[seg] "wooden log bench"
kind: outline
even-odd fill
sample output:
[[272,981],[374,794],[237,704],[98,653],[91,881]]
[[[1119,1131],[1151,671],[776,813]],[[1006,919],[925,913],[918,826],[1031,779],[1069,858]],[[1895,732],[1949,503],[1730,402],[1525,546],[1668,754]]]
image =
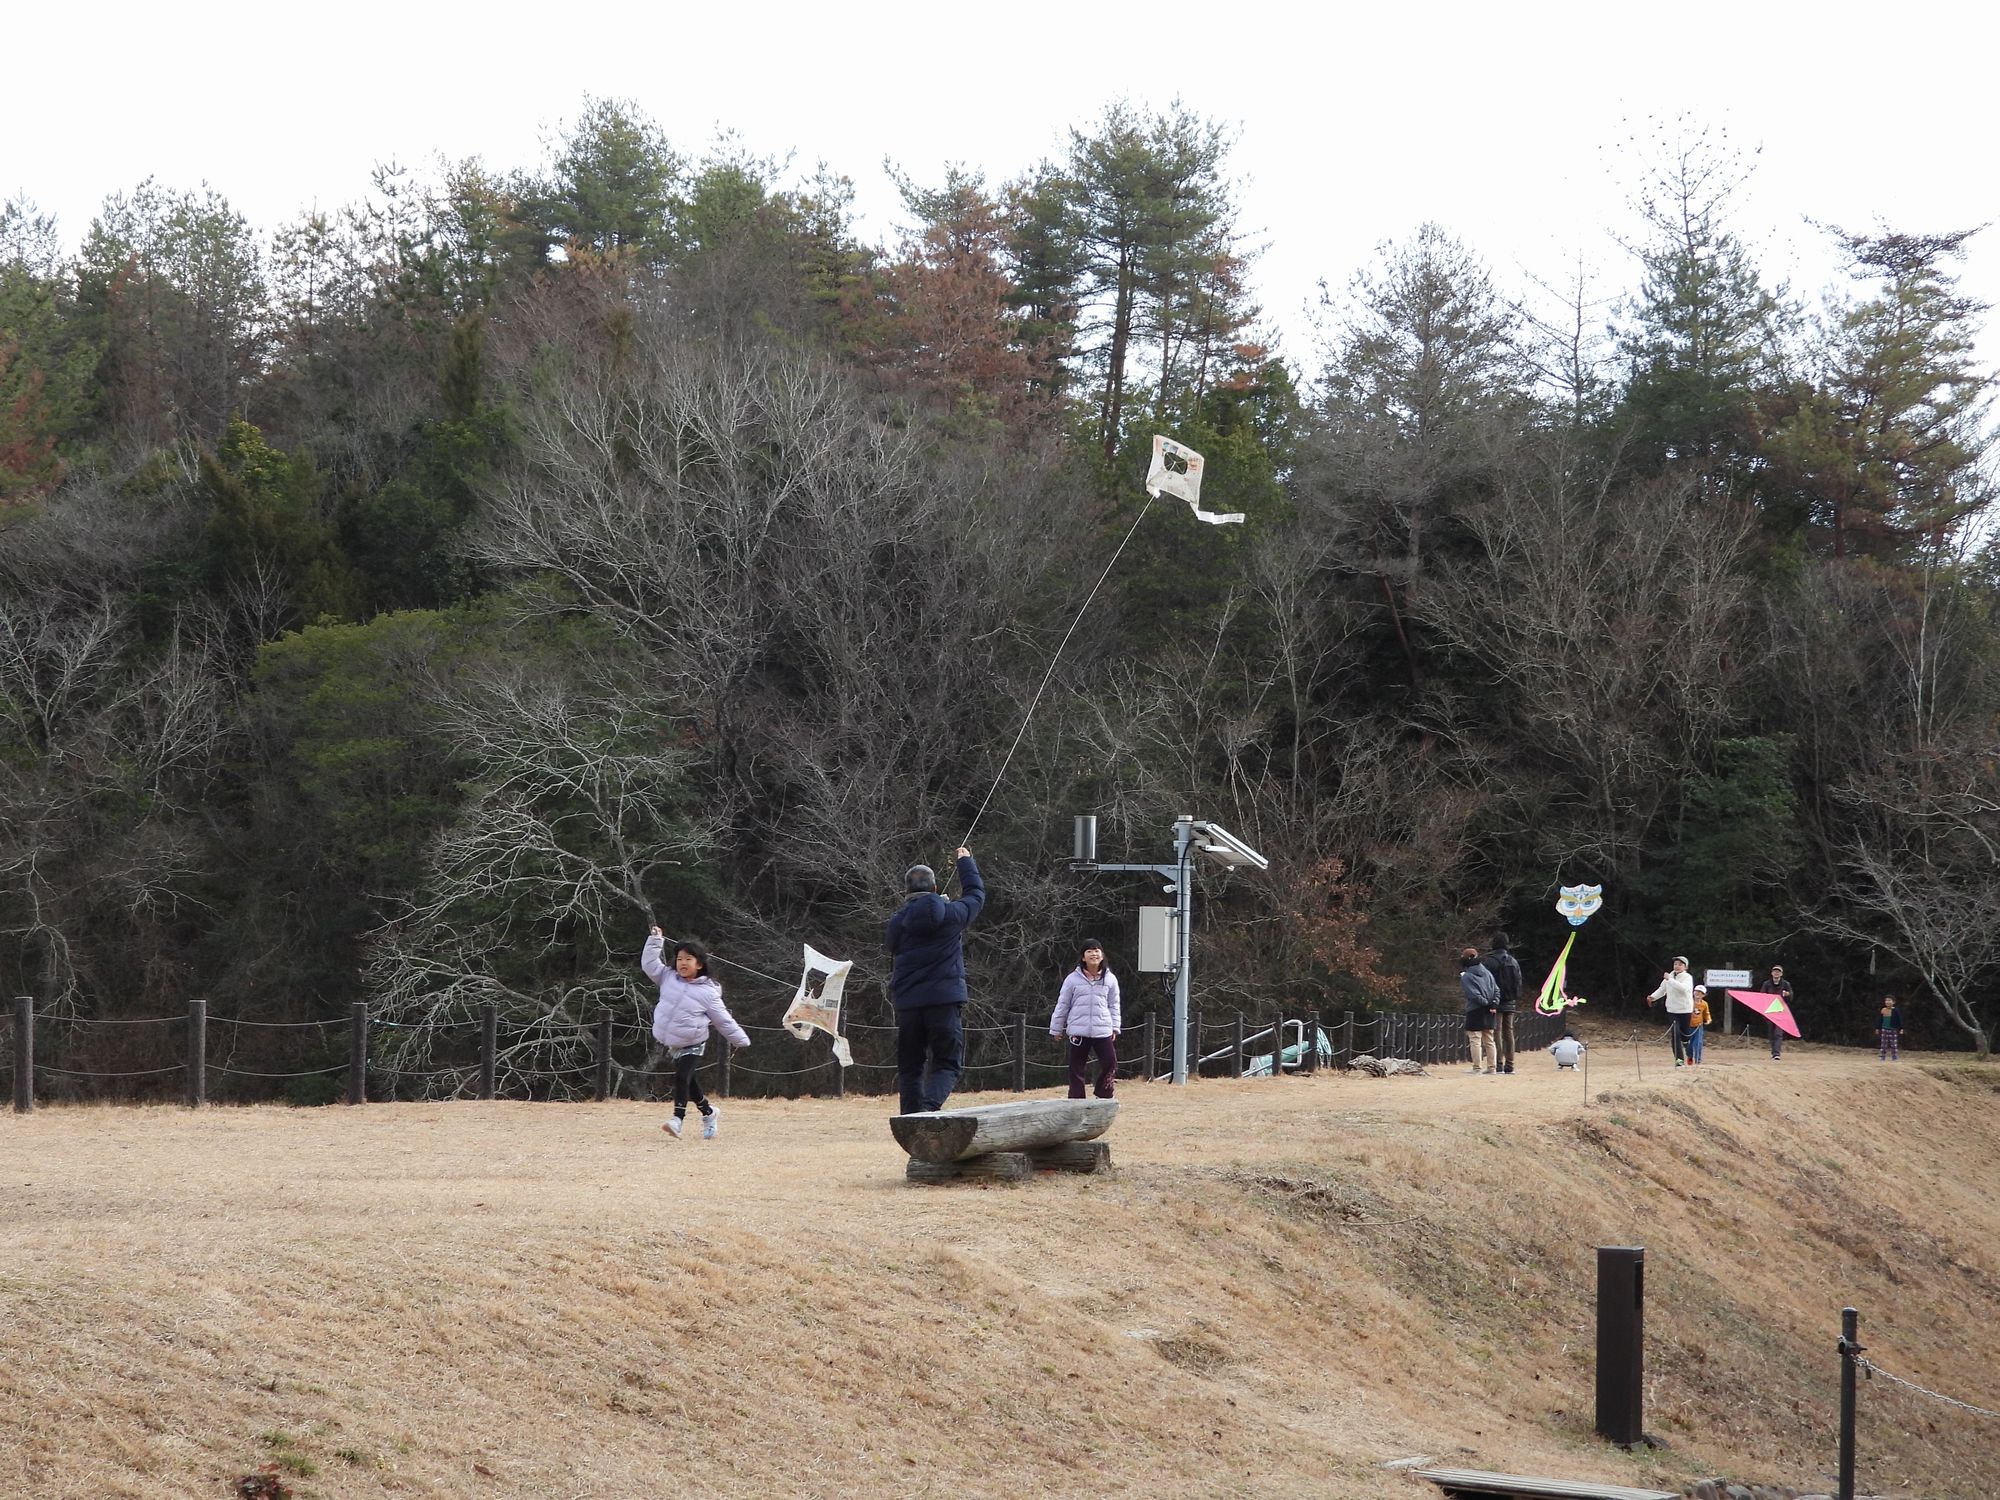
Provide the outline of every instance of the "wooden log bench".
[[1437,1484],[1447,1497],[1483,1500],[1490,1496],[1504,1500],[1680,1500],[1678,1492],[1600,1483],[1572,1481],[1450,1468],[1425,1468],[1413,1470],[1414,1476]]
[[1035,1100],[895,1116],[889,1122],[896,1141],[909,1154],[905,1177],[912,1182],[946,1182],[964,1179],[1021,1180],[1038,1171],[1100,1172],[1110,1168],[1109,1144],[1097,1139],[1108,1131],[1119,1108],[1116,1100]]

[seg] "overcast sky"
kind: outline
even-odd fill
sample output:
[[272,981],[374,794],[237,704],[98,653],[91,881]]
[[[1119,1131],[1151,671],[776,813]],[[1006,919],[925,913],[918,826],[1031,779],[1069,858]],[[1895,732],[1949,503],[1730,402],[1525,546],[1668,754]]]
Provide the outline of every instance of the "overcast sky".
[[[637,6],[226,5],[186,0],[130,15],[40,7],[9,19],[8,127],[0,144],[0,196],[28,195],[77,242],[103,196],[154,176],[173,189],[211,183],[260,229],[364,196],[373,163],[478,156],[497,171],[532,166],[587,93],[632,100],[691,155],[727,126],[755,153],[824,161],[854,180],[864,236],[887,238],[899,208],[883,159],[929,182],[955,161],[1002,181],[1063,150],[1069,125],[1088,126],[1114,97],[1155,108],[1174,98],[1240,132],[1232,161],[1251,238],[1266,245],[1255,279],[1268,317],[1294,358],[1311,360],[1307,310],[1322,279],[1341,288],[1381,244],[1434,219],[1481,254],[1510,293],[1533,272],[1559,281],[1582,253],[1612,290],[1635,279],[1613,236],[1630,230],[1631,143],[1684,114],[1761,153],[1734,220],[1767,274],[1816,300],[1837,269],[1813,221],[1936,232],[2000,218],[1988,98],[1994,50],[1973,6],[1912,10],[1758,3],[1433,5],[1083,4],[784,6]],[[2000,227],[1976,238],[1961,273],[1968,292],[2000,302]],[[1991,316],[1981,355],[2000,364]]]

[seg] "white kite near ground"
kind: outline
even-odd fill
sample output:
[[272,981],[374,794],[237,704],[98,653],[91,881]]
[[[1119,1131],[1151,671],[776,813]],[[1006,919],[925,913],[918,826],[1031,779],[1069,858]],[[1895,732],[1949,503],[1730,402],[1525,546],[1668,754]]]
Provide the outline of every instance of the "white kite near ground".
[[[1152,457],[1145,483],[1148,494],[1156,498],[1163,493],[1170,494],[1187,502],[1197,520],[1213,524],[1243,523],[1244,513],[1214,513],[1199,509],[1199,497],[1204,465],[1203,457],[1195,450],[1157,433],[1152,440]],[[1178,462],[1183,467],[1175,468],[1169,460]]]
[[840,1010],[845,981],[853,966],[852,960],[836,960],[821,954],[808,944],[803,946],[804,971],[792,1001],[781,1021],[798,1039],[807,1040],[816,1029],[832,1036],[834,1055],[844,1068],[852,1065],[851,1049],[847,1040],[840,1032]]

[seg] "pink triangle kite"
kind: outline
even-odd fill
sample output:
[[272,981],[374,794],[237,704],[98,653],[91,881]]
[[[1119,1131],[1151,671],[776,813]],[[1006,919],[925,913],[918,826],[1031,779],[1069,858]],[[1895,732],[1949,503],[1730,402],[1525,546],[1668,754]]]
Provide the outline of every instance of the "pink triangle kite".
[[1771,993],[1730,989],[1726,993],[1795,1038],[1801,1036],[1794,1016],[1782,996]]

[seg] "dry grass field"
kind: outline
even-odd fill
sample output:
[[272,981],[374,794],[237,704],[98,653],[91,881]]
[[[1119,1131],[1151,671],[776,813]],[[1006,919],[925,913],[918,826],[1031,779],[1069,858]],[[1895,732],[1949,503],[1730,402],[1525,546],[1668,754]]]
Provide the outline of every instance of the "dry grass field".
[[[1352,1076],[1124,1087],[1111,1175],[1006,1185],[906,1186],[879,1100],[726,1103],[718,1142],[666,1138],[657,1106],[457,1103],[312,1109],[58,1108],[0,1121],[0,1496],[227,1498],[236,1478],[273,1463],[296,1496],[1110,1496],[1435,1497],[1387,1462],[1405,1458],[1678,1488],[1707,1475],[1829,1489],[1835,1453],[1839,1308],[1861,1308],[1863,1342],[1882,1367],[1989,1408],[2000,1408],[2000,1068],[1800,1046],[1775,1065],[1758,1045],[1717,1043],[1705,1068],[1675,1072],[1649,1043],[1643,1080],[1605,1032],[1589,1083],[1534,1056],[1514,1078]],[[1881,1495],[2000,1495],[2000,1424],[1871,1381],[1861,1388],[1861,1487]],[[1647,1253],[1647,1425],[1670,1449],[1630,1456],[1592,1440],[1594,1246],[1643,1243]]]

